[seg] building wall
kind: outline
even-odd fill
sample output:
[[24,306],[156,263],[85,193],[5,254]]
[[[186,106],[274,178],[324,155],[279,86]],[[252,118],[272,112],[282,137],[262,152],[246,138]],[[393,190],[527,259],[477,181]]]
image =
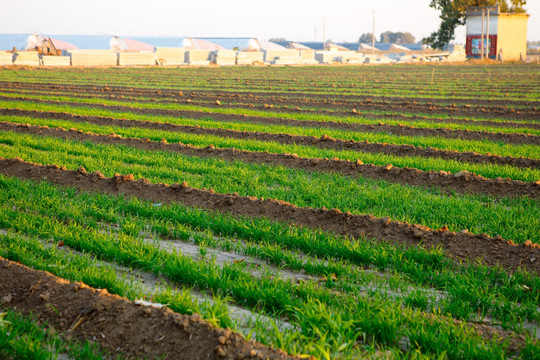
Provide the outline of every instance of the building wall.
[[[474,57],[481,58],[481,45],[482,23],[482,15],[469,15],[466,20],[467,29],[466,46],[466,55],[469,57]],[[485,16],[484,23],[484,29],[485,39],[484,43],[487,50],[489,47],[488,56],[491,58],[495,59],[497,54],[498,22],[499,16],[495,14],[491,13],[489,19],[489,40],[487,39],[488,27],[488,23],[487,16]]]
[[[481,45],[482,39],[481,35],[467,35],[466,44],[466,52],[467,56],[472,57],[481,58]],[[497,42],[498,38],[497,35],[489,35],[489,41],[485,36],[484,41],[485,52],[488,49],[487,54],[491,59],[496,59],[497,55]]]
[[[467,35],[482,35],[482,16],[467,16],[466,23]],[[498,16],[492,14],[490,16],[489,27],[489,31],[490,35],[497,35],[498,31]],[[487,34],[487,15],[486,17],[484,27],[484,33]]]
[[[524,14],[508,14],[502,13],[496,14],[490,14],[489,29],[489,43],[486,36],[485,43],[486,48],[489,48],[489,57],[495,59],[502,53],[502,60],[509,61],[520,60],[521,56],[525,57],[527,44],[527,29],[528,15]],[[482,22],[482,15],[468,15],[466,22],[467,27],[466,50],[467,57],[480,57],[479,49],[481,46]],[[487,17],[486,15],[484,26],[484,34],[487,34]]]
[[526,57],[527,43],[527,35],[528,15],[504,14],[499,15],[499,32],[497,42],[497,55],[502,51],[502,57],[504,61],[510,61],[519,60]]

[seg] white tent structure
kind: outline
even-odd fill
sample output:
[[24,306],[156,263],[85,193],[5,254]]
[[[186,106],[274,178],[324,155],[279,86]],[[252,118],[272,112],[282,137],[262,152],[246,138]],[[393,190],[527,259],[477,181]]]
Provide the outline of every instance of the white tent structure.
[[388,51],[393,52],[401,52],[405,51],[406,52],[411,51],[410,49],[404,46],[403,46],[393,43],[390,47]]
[[114,52],[139,52],[143,51],[152,52],[154,51],[154,46],[148,44],[141,41],[128,38],[122,38],[117,36],[113,36],[110,40],[110,50]]
[[260,39],[257,39],[258,44],[259,42],[260,50],[286,50],[286,48],[280,45],[273,42],[268,41]]
[[40,36],[42,35],[33,34],[28,36],[26,45],[25,49],[26,51],[39,49],[45,46],[54,46],[55,49],[60,50],[73,50],[79,48],[75,45],[66,41],[60,40],[55,38]]
[[358,49],[360,51],[371,51],[375,50],[376,51],[380,51],[376,48],[375,48],[372,46],[365,43],[360,43]]

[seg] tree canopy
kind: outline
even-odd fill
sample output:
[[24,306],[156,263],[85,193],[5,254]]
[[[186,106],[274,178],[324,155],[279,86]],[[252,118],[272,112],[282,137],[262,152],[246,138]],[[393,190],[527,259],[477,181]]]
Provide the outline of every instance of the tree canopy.
[[374,37],[372,33],[365,33],[361,35],[358,41],[360,43],[372,43]]
[[380,36],[380,42],[383,43],[396,43],[400,44],[411,43],[415,43],[416,41],[415,37],[409,32],[398,32],[384,31]]
[[[416,41],[415,37],[409,32],[398,32],[384,31],[380,36],[380,40],[377,42],[386,43],[398,43],[402,44],[409,43],[415,43]],[[372,33],[365,33],[360,36],[358,43],[367,43],[369,44],[372,43],[372,40],[374,37]]]
[[440,12],[441,23],[439,29],[426,38],[422,40],[423,43],[431,45],[436,48],[442,49],[445,46],[454,38],[456,26],[465,25],[466,8],[471,7],[496,6],[499,5],[501,12],[517,13],[521,13],[525,12],[524,7],[526,4],[526,0],[431,0],[430,6]]

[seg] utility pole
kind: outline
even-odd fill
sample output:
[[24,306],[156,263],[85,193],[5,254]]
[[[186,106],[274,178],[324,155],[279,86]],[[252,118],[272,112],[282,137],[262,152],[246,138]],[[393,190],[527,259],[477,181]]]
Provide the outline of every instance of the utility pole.
[[482,17],[481,36],[481,59],[483,62],[485,53],[484,44],[484,35],[485,17],[485,8],[482,8]]
[[326,17],[324,17],[323,20],[323,50],[327,49],[326,48]]
[[489,59],[490,52],[491,48],[490,43],[490,8],[488,8],[487,11],[487,32],[486,39],[487,37],[486,44],[486,58]]
[[375,10],[373,10],[373,20],[372,37],[372,56],[374,56],[375,44]]

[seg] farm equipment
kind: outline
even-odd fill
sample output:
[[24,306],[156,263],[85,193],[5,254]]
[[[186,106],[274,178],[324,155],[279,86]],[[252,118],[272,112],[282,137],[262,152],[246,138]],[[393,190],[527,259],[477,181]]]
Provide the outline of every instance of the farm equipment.
[[53,42],[50,37],[46,38],[43,38],[41,45],[41,46],[38,47],[38,50],[39,54],[44,55],[60,56],[61,54],[61,50],[56,49],[56,48]]

